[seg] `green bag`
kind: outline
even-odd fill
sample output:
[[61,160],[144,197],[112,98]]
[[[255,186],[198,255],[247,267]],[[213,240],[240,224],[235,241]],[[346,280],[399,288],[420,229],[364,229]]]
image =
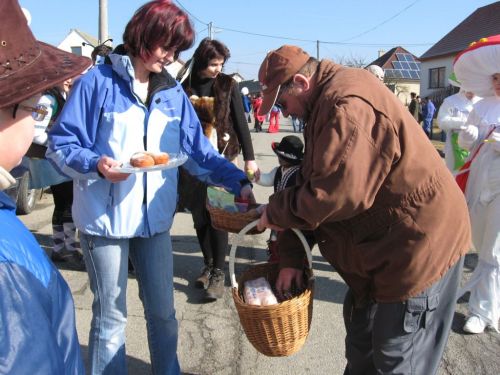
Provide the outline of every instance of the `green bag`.
[[451,135],[451,143],[453,152],[454,160],[454,170],[456,171],[460,169],[462,167],[469,155],[469,151],[466,150],[462,148],[458,145],[458,133],[453,132]]

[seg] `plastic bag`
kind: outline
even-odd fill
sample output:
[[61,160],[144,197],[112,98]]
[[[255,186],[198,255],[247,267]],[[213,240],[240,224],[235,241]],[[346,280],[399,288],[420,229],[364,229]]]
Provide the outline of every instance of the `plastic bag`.
[[261,306],[274,305],[278,303],[269,283],[264,277],[260,277],[260,278],[253,280],[246,281],[244,285],[244,299],[247,304]]

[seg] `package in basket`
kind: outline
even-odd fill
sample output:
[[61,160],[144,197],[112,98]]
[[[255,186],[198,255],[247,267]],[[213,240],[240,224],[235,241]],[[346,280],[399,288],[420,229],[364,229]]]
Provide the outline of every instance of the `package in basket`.
[[208,201],[209,205],[213,207],[222,209],[228,212],[246,212],[248,208],[248,203],[240,199],[242,198],[237,198],[232,194],[222,189],[213,187],[207,187],[207,193]]
[[277,299],[273,293],[270,285],[268,281],[263,277],[258,278],[253,280],[249,280],[244,283],[244,299],[247,304],[252,305],[257,305],[261,306],[274,305],[278,303]]

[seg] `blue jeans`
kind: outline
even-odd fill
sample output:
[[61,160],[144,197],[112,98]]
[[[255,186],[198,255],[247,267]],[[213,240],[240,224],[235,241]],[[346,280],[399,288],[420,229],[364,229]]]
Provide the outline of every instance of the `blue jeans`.
[[293,131],[296,132],[301,132],[302,130],[303,123],[302,122],[303,120],[296,117],[292,117],[291,119],[292,121]]
[[91,287],[94,297],[92,308],[93,314],[89,339],[90,374],[127,374],[125,348],[125,330],[127,318],[126,291],[128,276],[128,257],[130,256],[138,281],[140,298],[143,304],[147,325],[148,340],[153,374],[180,374],[180,369],[177,357],[178,324],[175,316],[173,290],[173,262],[171,241],[169,232],[164,232],[149,238],[113,239],[104,237],[81,234],[81,243]]

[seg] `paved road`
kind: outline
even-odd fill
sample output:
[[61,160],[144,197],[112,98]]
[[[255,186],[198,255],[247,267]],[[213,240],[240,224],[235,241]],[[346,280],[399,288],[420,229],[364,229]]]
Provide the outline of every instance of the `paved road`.
[[[345,363],[343,356],[344,337],[345,333],[342,320],[342,302],[346,287],[341,279],[322,258],[315,247],[313,251],[313,266],[316,278],[313,322],[308,340],[301,351],[289,358],[271,358],[261,355],[251,346],[241,328],[231,295],[227,277],[227,290],[223,299],[212,303],[205,303],[202,292],[191,285],[202,265],[202,259],[189,214],[177,214],[172,230],[175,267],[174,280],[177,316],[180,327],[180,333],[178,353],[183,373],[204,375],[213,374],[342,374]],[[461,301],[457,306],[453,329],[439,373],[443,375],[500,374],[500,335],[492,332],[474,336],[462,333],[466,303]],[[128,290],[127,353],[130,375],[142,375],[151,373],[143,310],[139,299],[136,280],[130,276]],[[60,270],[71,287],[76,305],[77,327],[85,358],[87,353],[87,344],[91,315],[92,298],[86,273],[64,269],[61,265]],[[22,218],[46,250],[50,253],[50,243],[52,195],[46,194],[35,212]],[[271,141],[278,141],[292,130],[286,119],[282,131],[276,134],[252,133],[257,160],[262,170],[266,172],[276,165],[277,159],[270,147]],[[265,243],[268,233],[247,237],[238,249],[237,274],[247,265],[265,259]],[[468,254],[464,278],[468,278],[477,261],[476,254]],[[258,202],[265,202],[272,189],[257,186],[255,190]],[[236,241],[233,235],[231,242]]]

